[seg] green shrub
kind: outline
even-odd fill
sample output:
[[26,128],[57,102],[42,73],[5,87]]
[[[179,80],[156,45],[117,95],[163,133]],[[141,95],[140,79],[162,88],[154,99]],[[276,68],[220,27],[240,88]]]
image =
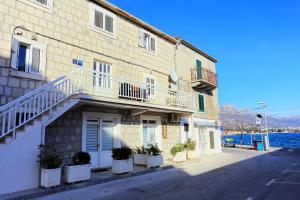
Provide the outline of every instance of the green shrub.
[[160,155],[161,155],[162,151],[160,150],[157,144],[155,145],[150,144],[149,147],[148,149],[147,147],[147,154],[155,156]]
[[40,153],[38,156],[38,162],[39,162],[41,167],[45,169],[55,169],[60,167],[62,163],[62,161],[56,153],[55,149],[54,148],[50,148],[43,145],[39,145]]
[[193,141],[190,139],[189,138],[186,144],[186,147],[188,151],[194,151],[196,146],[196,141]]
[[184,144],[178,144],[174,146],[171,150],[171,153],[174,157],[178,152],[182,152],[186,149]]
[[132,154],[132,149],[125,147],[121,147],[123,148],[114,148],[112,151],[112,158],[115,160],[125,160],[129,159]]
[[140,154],[147,154],[147,148],[144,146],[140,146],[142,147],[136,147],[135,152],[135,153]]
[[85,152],[80,152],[76,153],[72,158],[73,160],[73,164],[76,165],[83,165],[90,164],[90,162],[91,158],[89,153]]

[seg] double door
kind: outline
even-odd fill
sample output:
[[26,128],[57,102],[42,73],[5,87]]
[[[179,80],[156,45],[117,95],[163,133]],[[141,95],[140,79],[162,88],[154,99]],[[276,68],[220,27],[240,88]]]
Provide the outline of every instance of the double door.
[[114,142],[115,138],[114,134],[116,125],[116,123],[114,119],[104,118],[88,118],[86,119],[85,128],[85,151],[89,153],[91,157],[91,160],[92,168],[101,168],[108,167],[112,165],[112,149],[114,146]]

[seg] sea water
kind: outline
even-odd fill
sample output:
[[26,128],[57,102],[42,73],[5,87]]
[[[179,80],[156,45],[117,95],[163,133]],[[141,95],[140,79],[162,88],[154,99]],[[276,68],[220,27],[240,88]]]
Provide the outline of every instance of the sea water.
[[[300,133],[271,133],[269,134],[270,142],[270,146],[273,147],[293,148],[300,148]],[[242,144],[245,145],[251,145],[251,136],[257,140],[261,140],[262,139],[261,134],[243,134],[242,137]],[[241,135],[227,135],[222,137],[222,141],[225,141],[225,138],[231,138],[235,141],[232,141],[236,144],[240,144],[241,139]]]

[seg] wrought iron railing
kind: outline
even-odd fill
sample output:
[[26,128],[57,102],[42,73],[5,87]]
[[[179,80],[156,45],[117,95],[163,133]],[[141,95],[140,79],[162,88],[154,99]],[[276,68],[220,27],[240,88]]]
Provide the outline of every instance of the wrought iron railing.
[[202,67],[198,69],[196,68],[192,68],[191,71],[191,81],[201,81],[201,80],[213,85],[217,86],[218,85],[217,76],[215,73],[205,68]]

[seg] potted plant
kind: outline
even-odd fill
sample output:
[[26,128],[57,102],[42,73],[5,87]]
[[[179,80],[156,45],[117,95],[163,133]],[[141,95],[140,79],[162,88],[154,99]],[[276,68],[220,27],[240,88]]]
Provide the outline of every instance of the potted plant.
[[131,157],[132,153],[132,151],[131,149],[126,147],[121,147],[123,148],[114,148],[112,151],[112,159],[113,157],[112,166],[112,172],[116,174],[120,174],[130,172],[133,170],[133,161]]
[[135,149],[134,158],[134,164],[139,165],[147,165],[147,148],[146,150],[145,146],[141,146],[143,147],[138,147]]
[[196,151],[195,152],[196,145],[196,141],[194,141],[190,139],[189,138],[186,144],[187,154],[187,159],[191,159],[189,160],[195,159],[197,158]]
[[171,153],[173,157],[173,162],[182,162],[186,160],[186,149],[184,144],[179,144],[175,145],[171,150]]
[[67,183],[70,183],[80,181],[89,180],[91,176],[91,166],[90,162],[91,158],[88,152],[78,152],[72,157],[73,161],[73,165],[69,165],[65,166],[65,179]]
[[162,151],[158,148],[157,143],[156,145],[152,145],[152,143],[149,148],[147,150],[147,155],[148,153],[146,160],[147,162],[146,163],[148,168],[157,167],[161,166],[163,163],[163,156],[161,155]]
[[55,186],[60,185],[61,181],[61,168],[60,168],[62,161],[57,154],[56,154],[54,149],[52,150],[47,147],[43,145],[39,145],[40,153],[38,156],[38,162],[40,163],[41,169],[41,186],[46,188]]

